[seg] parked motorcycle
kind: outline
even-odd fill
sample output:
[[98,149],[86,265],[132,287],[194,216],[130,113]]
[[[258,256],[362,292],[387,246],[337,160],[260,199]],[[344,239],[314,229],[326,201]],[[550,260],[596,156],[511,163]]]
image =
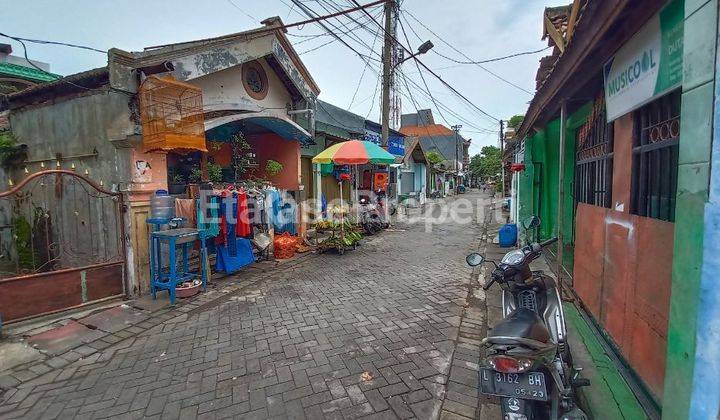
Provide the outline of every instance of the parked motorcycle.
[[379,190],[376,193],[377,201],[378,205],[378,209],[381,214],[386,225],[385,228],[389,227],[389,222],[388,220],[389,216],[394,216],[397,212],[397,206],[393,200],[388,200],[385,191]]
[[[502,303],[504,319],[490,331],[482,343],[486,350],[479,374],[479,385],[481,393],[501,397],[503,420],[584,420],[589,417],[575,404],[575,388],[589,385],[589,381],[578,377],[580,369],[573,369],[572,357],[567,341],[567,334],[560,294],[554,279],[540,272],[532,272],[529,263],[541,256],[542,248],[557,242],[557,237],[541,243],[533,243],[507,253],[499,263],[488,260],[494,267],[490,280],[482,288],[487,291],[496,282],[502,287]],[[478,252],[468,255],[466,261],[472,267],[478,266],[486,260]],[[539,219],[535,216],[529,227],[538,227]]]
[[359,198],[359,223],[367,235],[372,235],[384,229],[386,226],[381,213],[376,205],[370,202],[370,197],[362,194]]

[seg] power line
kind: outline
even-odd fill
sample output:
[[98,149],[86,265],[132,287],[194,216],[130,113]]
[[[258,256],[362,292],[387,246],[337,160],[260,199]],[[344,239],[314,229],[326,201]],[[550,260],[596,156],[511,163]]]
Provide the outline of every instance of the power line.
[[[289,35],[302,38],[305,38],[292,44],[296,46],[321,37],[326,37],[331,35],[328,32],[320,34],[304,35],[299,35],[287,33]],[[364,27],[362,23],[352,28],[347,31],[341,31],[341,33],[345,35],[351,32],[353,32],[362,27]],[[337,41],[334,38],[333,41]]]
[[[475,128],[479,130],[492,131],[494,134],[496,131],[481,127],[469,121],[469,120],[462,116],[447,105],[440,101],[435,98],[436,107],[443,109],[452,116],[461,122],[471,127]],[[423,88],[416,82],[412,78],[405,76],[413,85],[418,91],[424,93],[429,99],[429,94],[423,90]]]
[[[476,63],[471,63],[476,65],[488,73],[511,86],[531,95],[533,95],[533,93],[526,89],[508,80],[494,72]],[[436,54],[451,61],[456,61],[451,58],[442,54],[437,51],[432,51]]]
[[[363,79],[368,67],[369,67],[370,62],[366,62],[360,77],[354,93],[348,106],[348,109],[351,108],[354,101],[358,92]],[[376,42],[378,37],[379,31],[377,31],[373,40],[372,46],[373,50]]]
[[[500,119],[493,116],[476,105],[431,69],[425,64],[407,48],[392,35],[387,33],[382,25],[373,18],[373,21],[382,29],[386,36],[389,36],[396,43],[412,56],[412,58],[442,83],[450,90],[470,104],[481,113],[496,121]],[[355,4],[359,6],[358,0],[351,0]],[[372,18],[366,10],[360,9],[366,14]],[[300,0],[293,0],[298,1]]]
[[315,38],[328,36],[330,35],[326,33],[316,34],[293,34],[288,32],[287,35],[292,36],[290,37],[307,38]]
[[57,45],[75,48],[81,49],[107,54],[107,51],[102,50],[92,47],[75,44],[53,41],[42,40],[25,38],[13,36],[2,33],[0,33],[0,36],[2,36],[22,43],[23,41],[28,42],[40,44],[44,44]]
[[375,102],[375,101],[382,76],[378,74],[378,77],[373,95],[371,102],[371,106],[367,114],[366,115],[366,119],[368,119],[374,108]]
[[[320,22],[317,23],[330,35],[357,54],[360,58],[366,64],[366,68],[370,68],[378,77],[378,83],[377,83],[372,97],[371,106],[367,114],[366,119],[368,118],[374,108],[376,98],[380,79],[380,74],[376,68],[372,64],[371,60],[380,61],[372,57],[361,53],[342,39],[331,29],[326,25]],[[317,13],[298,0],[290,0],[296,5],[309,17],[313,16]],[[374,20],[373,16],[367,13],[370,19]],[[336,26],[328,22],[335,29],[339,30]],[[371,49],[370,51],[371,55],[373,52]]]
[[[370,50],[372,55],[373,52],[374,54],[374,50],[371,46],[355,33],[351,33],[348,31],[346,33],[350,39],[352,39],[359,44]],[[342,10],[334,3],[329,3],[323,0],[317,0],[317,3],[327,12]],[[359,22],[353,17],[349,15],[345,15],[344,17],[348,18],[359,26],[365,29],[372,34],[375,34],[367,28],[366,23]],[[341,26],[347,30],[349,29],[346,22],[343,22],[339,16],[334,19],[337,20]],[[336,30],[343,32],[340,28],[334,25],[333,25]],[[329,8],[324,4],[328,4],[330,8]],[[331,21],[327,23],[332,24]]]
[[[15,37],[13,37],[0,33],[0,35],[7,37],[16,41],[20,43],[23,48],[23,52],[25,60],[33,67],[38,70],[44,73],[55,76],[57,76],[43,69],[35,64],[29,59],[27,51],[27,47],[23,39]],[[69,81],[64,78],[61,78],[60,81],[81,89],[91,91],[98,90],[98,89],[86,87]]]
[[[338,16],[350,13],[379,5],[385,2],[387,0],[376,0],[372,2],[364,5],[357,4],[357,6],[353,8],[342,10],[338,12],[322,16],[314,16],[311,18],[306,20],[278,26],[270,26],[266,28],[257,29],[252,31],[252,35],[257,36],[269,32],[282,31],[280,30],[303,26],[309,23],[319,23],[322,25],[321,21],[329,19]],[[165,47],[169,45],[177,45],[175,44],[165,44],[145,48],[145,50],[150,50]],[[231,37],[237,36],[237,34],[232,34],[209,39],[215,40],[218,39],[225,39]],[[290,0],[297,5],[302,5],[302,2],[298,0]]]
[[298,55],[303,55],[307,53],[312,52],[319,49],[336,41],[335,39],[332,39],[328,41],[315,47],[309,49],[298,53]]
[[[477,61],[462,61],[440,55],[449,60],[456,63],[461,65],[470,64],[482,64],[499,61],[520,56],[526,55],[530,55],[542,52],[554,47],[549,46],[537,50],[515,53],[499,57],[493,58]],[[422,39],[417,33],[411,25],[409,25],[409,28],[416,38],[422,41]],[[458,67],[456,66],[450,66],[442,68],[438,68],[438,70],[447,68]],[[410,15],[410,12],[403,10],[401,11]],[[410,16],[414,19],[417,20],[414,16]]]
[[287,16],[289,19],[290,14],[294,12],[297,15],[301,17],[303,17],[303,14],[294,9],[294,4],[290,4],[288,3],[284,0],[280,0],[280,2],[284,5],[289,8],[288,14]]
[[[402,11],[407,14],[417,22],[424,28],[436,37],[442,42],[449,47],[467,59],[472,61],[472,59],[461,51],[456,48],[433,31],[407,10]],[[533,93],[522,87],[521,87],[514,83],[491,71],[485,67],[478,63],[473,62],[473,64],[502,81],[528,94],[532,95]],[[446,58],[448,57],[436,52],[438,51],[432,51],[434,52],[442,57]]]
[[472,64],[474,65],[500,61],[503,60],[520,56],[536,54],[548,50],[554,47],[550,46],[536,50],[532,51],[521,52],[503,56],[489,59],[477,61],[460,61],[436,52],[440,56],[458,64],[466,65],[467,64]]
[[[408,85],[407,81],[407,77],[400,71],[400,75],[405,85],[405,87],[410,97],[410,100],[417,114],[419,114],[419,108],[412,94],[412,92]],[[426,134],[431,140],[436,149],[439,151],[440,149],[438,146],[434,136],[430,135],[429,129],[425,126]]]
[[[434,97],[431,92],[417,61],[416,60],[415,64],[425,88],[437,110],[443,120],[447,125],[451,125],[444,116],[442,112],[439,107],[438,107]],[[411,45],[408,37],[401,20],[398,19],[403,34],[409,47]]]
[[[344,40],[325,25],[317,15],[308,7],[299,0],[290,0],[298,7],[310,18],[307,22],[317,23],[337,40],[350,49],[363,59],[367,58],[370,59],[377,60],[376,58],[362,54]],[[327,18],[333,17],[353,11],[365,9],[363,8],[382,3],[386,0],[380,0],[361,7],[359,6],[353,9],[349,9],[342,13],[338,12],[333,14],[327,15]]]
[[244,15],[248,17],[254,21],[259,22],[260,22],[258,19],[246,12],[233,2],[233,0],[227,0],[229,4],[230,4]]

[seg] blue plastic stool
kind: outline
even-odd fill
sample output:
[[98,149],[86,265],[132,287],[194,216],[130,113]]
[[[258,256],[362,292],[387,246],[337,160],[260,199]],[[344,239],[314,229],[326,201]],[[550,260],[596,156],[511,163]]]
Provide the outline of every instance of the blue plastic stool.
[[[185,228],[151,232],[151,239],[151,292],[154,300],[157,290],[168,290],[171,304],[175,304],[176,298],[176,288],[178,284],[199,277],[202,282],[203,290],[206,290],[207,280],[207,250],[204,241],[200,240],[200,272],[189,271],[189,250],[193,243],[201,237],[198,229]],[[163,244],[168,245],[168,272],[164,271],[161,250]],[[176,249],[181,246],[182,262],[180,267],[177,266]]]

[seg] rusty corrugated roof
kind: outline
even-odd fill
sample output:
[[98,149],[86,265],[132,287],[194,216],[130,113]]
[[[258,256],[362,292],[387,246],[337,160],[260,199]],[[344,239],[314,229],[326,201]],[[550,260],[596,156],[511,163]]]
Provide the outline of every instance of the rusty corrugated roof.
[[421,137],[436,136],[455,135],[454,131],[440,124],[430,124],[432,125],[410,126],[405,126],[400,128],[401,133],[407,136],[416,136]]

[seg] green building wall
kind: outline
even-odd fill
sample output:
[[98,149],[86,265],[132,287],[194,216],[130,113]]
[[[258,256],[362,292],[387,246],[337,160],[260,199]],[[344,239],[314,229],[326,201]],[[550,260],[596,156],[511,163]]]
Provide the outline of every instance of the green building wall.
[[697,325],[696,319],[700,285],[703,253],[704,211],[708,196],[712,134],[713,98],[718,10],[717,0],[685,0],[685,8],[683,74],[683,86],[681,112],[681,133],[679,157],[671,302],[669,321],[663,408],[663,419],[688,419],[694,367]]
[[[559,118],[549,122],[546,126],[525,140],[524,162],[527,168],[520,174],[519,185],[519,212],[520,220],[524,220],[536,214],[541,220],[538,239],[543,240],[558,235],[557,220],[559,189],[559,167],[560,155],[559,146],[561,126]],[[574,199],[575,137],[576,130],[585,122],[592,109],[592,102],[588,102],[569,115],[566,124],[566,135],[564,169],[564,182],[563,221],[564,243],[563,266],[572,273],[574,244]]]

